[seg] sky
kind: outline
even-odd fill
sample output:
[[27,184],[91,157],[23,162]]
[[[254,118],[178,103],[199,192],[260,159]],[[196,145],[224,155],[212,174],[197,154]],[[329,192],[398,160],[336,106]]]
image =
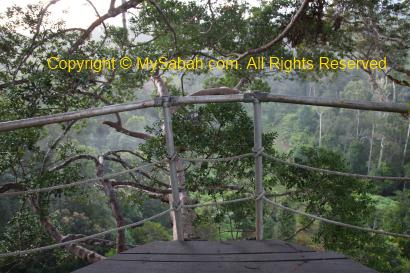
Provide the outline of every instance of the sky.
[[[75,27],[79,27],[86,28],[97,18],[94,11],[90,5],[84,0],[60,0],[59,2],[49,8],[49,10],[51,13],[51,18],[56,19],[63,19],[66,23],[67,28]],[[11,6],[15,4],[19,6],[25,6],[28,4],[43,3],[47,3],[50,1],[26,0],[1,0],[0,12],[4,12],[6,8]],[[101,15],[106,13],[108,9],[109,4],[110,0],[94,0],[93,3]],[[113,25],[121,25],[121,16],[117,16],[116,18],[105,21]],[[117,5],[120,5],[121,0],[117,0]]]
[[[66,28],[88,28],[97,18],[95,11],[89,3],[85,0],[61,0],[55,4],[50,6],[48,10],[50,13],[49,17],[51,21],[58,21],[62,20],[65,22]],[[0,14],[13,5],[24,7],[30,4],[36,4],[41,3],[42,7],[51,1],[49,0],[0,0]],[[91,0],[91,1],[98,11],[101,16],[108,11],[110,0]],[[117,26],[122,26],[122,18],[121,15],[105,20],[106,24]],[[102,35],[103,31],[102,25],[93,30],[92,37],[97,40]],[[258,5],[259,0],[243,0],[252,5]],[[26,34],[27,30],[23,29],[17,29],[18,32],[22,34]],[[116,0],[116,6],[120,6],[123,0]],[[223,4],[224,0],[215,0],[214,3]],[[143,35],[139,38],[143,41],[147,38]],[[180,0],[184,2],[189,0]],[[197,0],[203,2],[206,0]]]
[[[51,13],[51,18],[56,19],[63,19],[66,23],[67,28],[77,27],[87,28],[96,18],[95,12],[86,0],[60,0],[59,2],[51,6],[49,10]],[[28,4],[34,4],[40,2],[44,4],[49,2],[49,0],[1,0],[0,13],[5,11],[7,7],[9,7],[15,4],[21,6],[25,6]],[[106,13],[108,9],[110,0],[92,0],[93,4],[94,4],[101,15]],[[116,18],[110,19],[106,21],[108,24],[121,26],[121,16],[117,16]],[[252,5],[257,5],[258,0],[247,0]],[[121,0],[117,0],[116,6],[120,5],[122,1]],[[223,2],[223,0],[219,0],[218,3]]]

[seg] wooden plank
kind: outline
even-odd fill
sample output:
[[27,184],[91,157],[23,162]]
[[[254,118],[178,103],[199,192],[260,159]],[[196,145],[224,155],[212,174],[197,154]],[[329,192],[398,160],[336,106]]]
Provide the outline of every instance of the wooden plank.
[[353,261],[345,259],[334,259],[336,260],[302,261],[268,262],[260,263],[251,262],[237,263],[227,262],[223,263],[209,263],[205,262],[201,263],[193,262],[180,263],[160,262],[139,262],[106,260],[81,269],[73,273],[252,273],[317,273],[377,273],[377,272]]
[[217,255],[201,254],[194,253],[181,255],[182,254],[121,254],[111,258],[113,260],[148,262],[260,262],[303,261],[315,260],[336,259],[346,259],[346,256],[333,252],[300,252],[298,253],[262,253],[264,254],[257,253],[245,254],[241,253],[219,254]]
[[312,249],[302,246],[277,240],[266,240],[262,241],[250,240],[242,240],[238,241],[181,241],[183,242],[175,241],[157,241],[128,250],[122,253],[155,253],[159,254],[164,253],[187,253],[208,254],[231,253],[261,253],[284,252],[312,252]]
[[160,242],[155,242],[134,248],[122,253],[78,270],[73,273],[180,273],[248,273],[252,272],[281,273],[378,273],[362,265],[348,259],[343,255],[333,252],[317,252],[308,248],[277,240],[261,241],[250,240],[248,241],[190,241],[180,242],[176,241]]

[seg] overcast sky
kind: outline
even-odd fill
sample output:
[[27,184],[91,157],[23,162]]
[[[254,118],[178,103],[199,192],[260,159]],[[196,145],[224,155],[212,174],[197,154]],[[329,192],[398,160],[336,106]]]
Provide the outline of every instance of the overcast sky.
[[[86,0],[61,0],[49,8],[49,12],[51,12],[50,19],[53,20],[62,20],[66,22],[66,27],[71,28],[76,27],[87,28],[97,17],[94,10]],[[51,0],[1,0],[0,13],[3,13],[6,9],[14,4],[23,7],[29,4],[33,4],[42,3],[43,6]],[[101,16],[108,11],[110,0],[91,0]],[[122,22],[121,16],[114,17],[105,21],[107,24],[121,26]],[[102,32],[102,26],[93,32],[93,37],[98,38]],[[258,0],[248,0],[246,1],[252,5],[257,5]],[[122,0],[116,0],[116,6],[121,4]],[[218,0],[217,3],[222,4],[225,0]],[[24,34],[24,29],[20,31]],[[201,0],[202,3],[204,0]]]
[[[90,25],[96,18],[95,13],[90,5],[84,0],[61,0],[53,6],[51,6],[49,10],[52,14],[52,18],[58,19],[62,19],[66,21],[67,27],[82,27],[84,28]],[[44,4],[49,2],[49,0],[1,0],[0,12],[4,12],[6,8],[11,6],[14,4],[21,6],[25,6],[28,4],[38,3],[40,2]],[[101,15],[107,12],[109,5],[110,0],[93,0],[92,2],[96,7]],[[107,20],[108,23],[117,25],[121,25],[121,16],[118,16],[114,19]],[[251,4],[257,4],[258,0],[248,0],[247,2]],[[117,6],[121,4],[121,0],[117,0],[116,3]],[[223,0],[219,0],[218,3],[223,3]]]
[[[84,0],[62,0],[48,8],[51,13],[51,18],[56,19],[63,19],[66,23],[67,27],[82,27],[84,28],[90,25],[96,18],[95,13],[90,5]],[[6,8],[11,6],[15,4],[19,6],[26,6],[27,4],[40,3],[48,3],[48,1],[30,0],[1,0],[0,12],[4,12]],[[94,0],[93,3],[96,7],[101,15],[107,12],[110,0]],[[121,16],[117,16],[117,18],[113,19],[107,20],[108,23],[113,24],[121,24]],[[117,6],[122,2],[118,0]]]

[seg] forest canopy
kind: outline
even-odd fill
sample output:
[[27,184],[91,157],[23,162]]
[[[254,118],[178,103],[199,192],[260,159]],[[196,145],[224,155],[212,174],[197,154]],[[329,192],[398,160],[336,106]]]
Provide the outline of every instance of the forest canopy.
[[[221,0],[140,0],[72,1],[73,14],[66,16],[63,7],[68,1],[38,1],[9,1],[0,10],[0,121],[4,122],[169,96],[242,95],[254,91],[279,95],[399,104],[410,102],[410,4],[408,0],[273,0],[269,1]],[[173,205],[164,117],[160,108],[150,108],[0,133],[0,254],[65,242],[136,222],[166,210]],[[277,103],[262,103],[263,152],[280,160],[324,169],[369,176],[410,177],[409,115],[381,112]],[[227,158],[254,152],[254,127],[252,103],[231,103],[172,106],[171,110],[176,156],[170,159],[175,161],[180,202],[186,205],[234,200],[255,193],[255,161],[252,156],[228,161],[188,162],[180,158]],[[290,208],[352,225],[410,235],[410,191],[406,182],[392,179],[364,179],[310,171],[263,158],[264,191],[277,202]],[[285,240],[319,249],[338,251],[380,272],[410,272],[410,239],[380,235],[328,224],[264,204],[264,238]],[[20,256],[0,257],[0,272],[68,272],[146,242],[176,239],[175,216],[172,212],[144,224],[50,250]],[[255,201],[218,206],[182,209],[184,239],[231,240],[255,238]],[[55,186],[55,190],[20,195],[11,193]],[[96,181],[71,187],[60,187],[73,182],[92,178]],[[193,66],[177,69],[178,60]],[[110,173],[127,171],[113,178],[106,178]],[[82,10],[89,10],[88,16],[80,16]]]

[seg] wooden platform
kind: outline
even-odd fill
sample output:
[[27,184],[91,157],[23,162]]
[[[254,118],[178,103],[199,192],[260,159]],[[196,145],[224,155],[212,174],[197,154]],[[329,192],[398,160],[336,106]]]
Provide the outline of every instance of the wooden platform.
[[205,273],[240,273],[244,272],[301,273],[375,273],[377,272],[347,258],[343,255],[333,252],[317,252],[305,247],[275,240],[258,241],[252,240],[244,241],[190,241],[180,242],[176,241],[160,242],[155,242],[134,248],[100,262],[85,267],[73,272],[78,273]]

